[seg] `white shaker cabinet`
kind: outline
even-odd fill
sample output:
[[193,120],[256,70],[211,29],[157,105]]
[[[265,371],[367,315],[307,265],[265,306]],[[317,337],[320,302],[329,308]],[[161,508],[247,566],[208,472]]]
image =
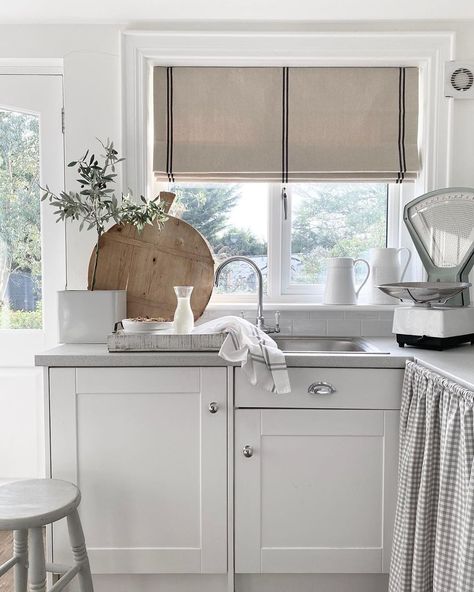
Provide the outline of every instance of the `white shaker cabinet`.
[[[322,369],[289,369],[293,392],[282,399],[246,385],[236,370],[236,401],[242,405],[235,413],[235,560],[237,573],[388,573],[396,495],[398,443],[399,404],[403,371],[398,370]],[[320,390],[321,394],[308,393],[308,386],[319,382],[330,383],[336,390],[330,394],[326,386]],[[256,399],[262,408],[249,408]],[[378,409],[373,407],[378,395]],[[270,408],[284,405],[289,408]]]
[[[225,573],[227,568],[227,375],[224,367],[194,368],[50,368],[49,373],[49,395],[51,476],[78,484],[82,492],[80,510],[93,572],[98,574]],[[66,563],[69,558],[65,525],[58,523],[53,530],[53,555],[55,561]]]

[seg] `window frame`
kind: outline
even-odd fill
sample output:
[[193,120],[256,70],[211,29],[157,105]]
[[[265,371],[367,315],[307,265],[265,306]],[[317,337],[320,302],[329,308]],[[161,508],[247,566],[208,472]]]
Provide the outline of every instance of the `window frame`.
[[[124,186],[132,189],[135,194],[151,195],[152,122],[149,113],[152,67],[156,65],[235,66],[401,66],[417,66],[420,70],[420,130],[419,145],[423,147],[422,168],[416,182],[402,184],[389,202],[389,223],[388,246],[411,246],[408,234],[402,223],[403,206],[413,194],[420,194],[449,184],[451,168],[451,150],[452,100],[445,99],[442,84],[445,62],[454,59],[454,32],[448,31],[417,32],[383,31],[308,31],[295,28],[278,32],[263,28],[259,31],[207,30],[201,25],[200,30],[181,31],[166,29],[151,31],[124,31],[122,35],[123,77],[123,125],[124,149],[127,156],[124,173]],[[265,301],[273,303],[315,303],[315,294],[283,294],[275,288],[281,285],[282,276],[278,261],[281,256],[282,230],[276,219],[281,222],[281,200],[273,198],[269,215],[269,286]],[[243,304],[254,301],[255,295],[239,295],[238,301],[232,296],[214,295],[211,304]],[[419,259],[415,254],[408,277],[422,279],[423,268]]]
[[[324,291],[324,284],[303,285],[289,283],[290,271],[291,243],[291,184],[285,185],[288,196],[288,210],[289,214],[285,221],[283,206],[282,193],[283,185],[276,183],[266,183],[268,190],[267,196],[268,210],[267,244],[268,256],[267,293],[263,296],[266,302],[277,304],[286,302],[301,303],[321,303]],[[402,195],[401,186],[396,184],[388,184],[387,221],[387,246],[399,248],[400,244],[400,222],[403,211]],[[209,304],[238,304],[255,302],[255,294],[222,294],[214,293]],[[413,183],[409,183],[410,187],[405,187],[405,198],[408,202],[413,196]],[[169,190],[171,185],[163,184],[157,187],[162,190]]]

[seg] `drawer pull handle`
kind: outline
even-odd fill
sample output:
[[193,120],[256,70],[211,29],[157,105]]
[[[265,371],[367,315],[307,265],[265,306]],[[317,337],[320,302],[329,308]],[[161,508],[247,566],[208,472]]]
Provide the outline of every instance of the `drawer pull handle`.
[[327,382],[322,381],[320,382],[312,383],[308,388],[308,394],[319,395],[329,395],[335,393],[336,391],[335,387],[331,384]]
[[242,453],[243,452],[244,457],[249,458],[253,456],[253,447],[249,445],[244,446]]
[[218,404],[215,402],[210,402],[208,408],[209,412],[212,414],[213,414],[217,413],[218,409]]

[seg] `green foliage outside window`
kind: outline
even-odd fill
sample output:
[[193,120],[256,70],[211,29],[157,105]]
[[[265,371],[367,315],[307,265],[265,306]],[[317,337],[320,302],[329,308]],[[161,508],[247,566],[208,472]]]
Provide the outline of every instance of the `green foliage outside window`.
[[[0,110],[0,302],[0,328],[41,328],[42,323],[41,306],[41,250],[39,168],[39,119],[36,115]],[[38,300],[36,310],[11,310],[8,302],[4,301],[8,281],[11,275],[21,273],[23,277],[31,277],[31,289]]]
[[[258,237],[246,228],[238,228],[229,224],[229,214],[236,205],[240,196],[241,186],[234,184],[223,184],[218,186],[205,187],[177,185],[170,189],[176,193],[176,199],[173,205],[173,213],[196,228],[207,240],[218,260],[222,260],[228,257],[236,255],[255,256],[266,256],[267,249],[266,244]],[[253,215],[249,211],[249,216]]]
[[326,183],[317,185],[303,184],[294,187],[294,198],[291,247],[292,255],[292,279],[298,283],[321,283],[327,257],[360,257],[365,255],[370,247],[386,247],[386,226],[387,186],[380,184],[346,184]]

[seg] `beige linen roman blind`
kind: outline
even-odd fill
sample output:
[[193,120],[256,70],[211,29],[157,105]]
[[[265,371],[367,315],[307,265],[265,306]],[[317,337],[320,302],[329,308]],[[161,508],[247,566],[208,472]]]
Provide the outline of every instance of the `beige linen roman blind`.
[[154,169],[157,179],[174,181],[267,181],[370,180],[397,182],[416,177],[419,167],[417,140],[418,134],[418,72],[417,68],[379,67],[362,68],[252,67],[154,67]]

